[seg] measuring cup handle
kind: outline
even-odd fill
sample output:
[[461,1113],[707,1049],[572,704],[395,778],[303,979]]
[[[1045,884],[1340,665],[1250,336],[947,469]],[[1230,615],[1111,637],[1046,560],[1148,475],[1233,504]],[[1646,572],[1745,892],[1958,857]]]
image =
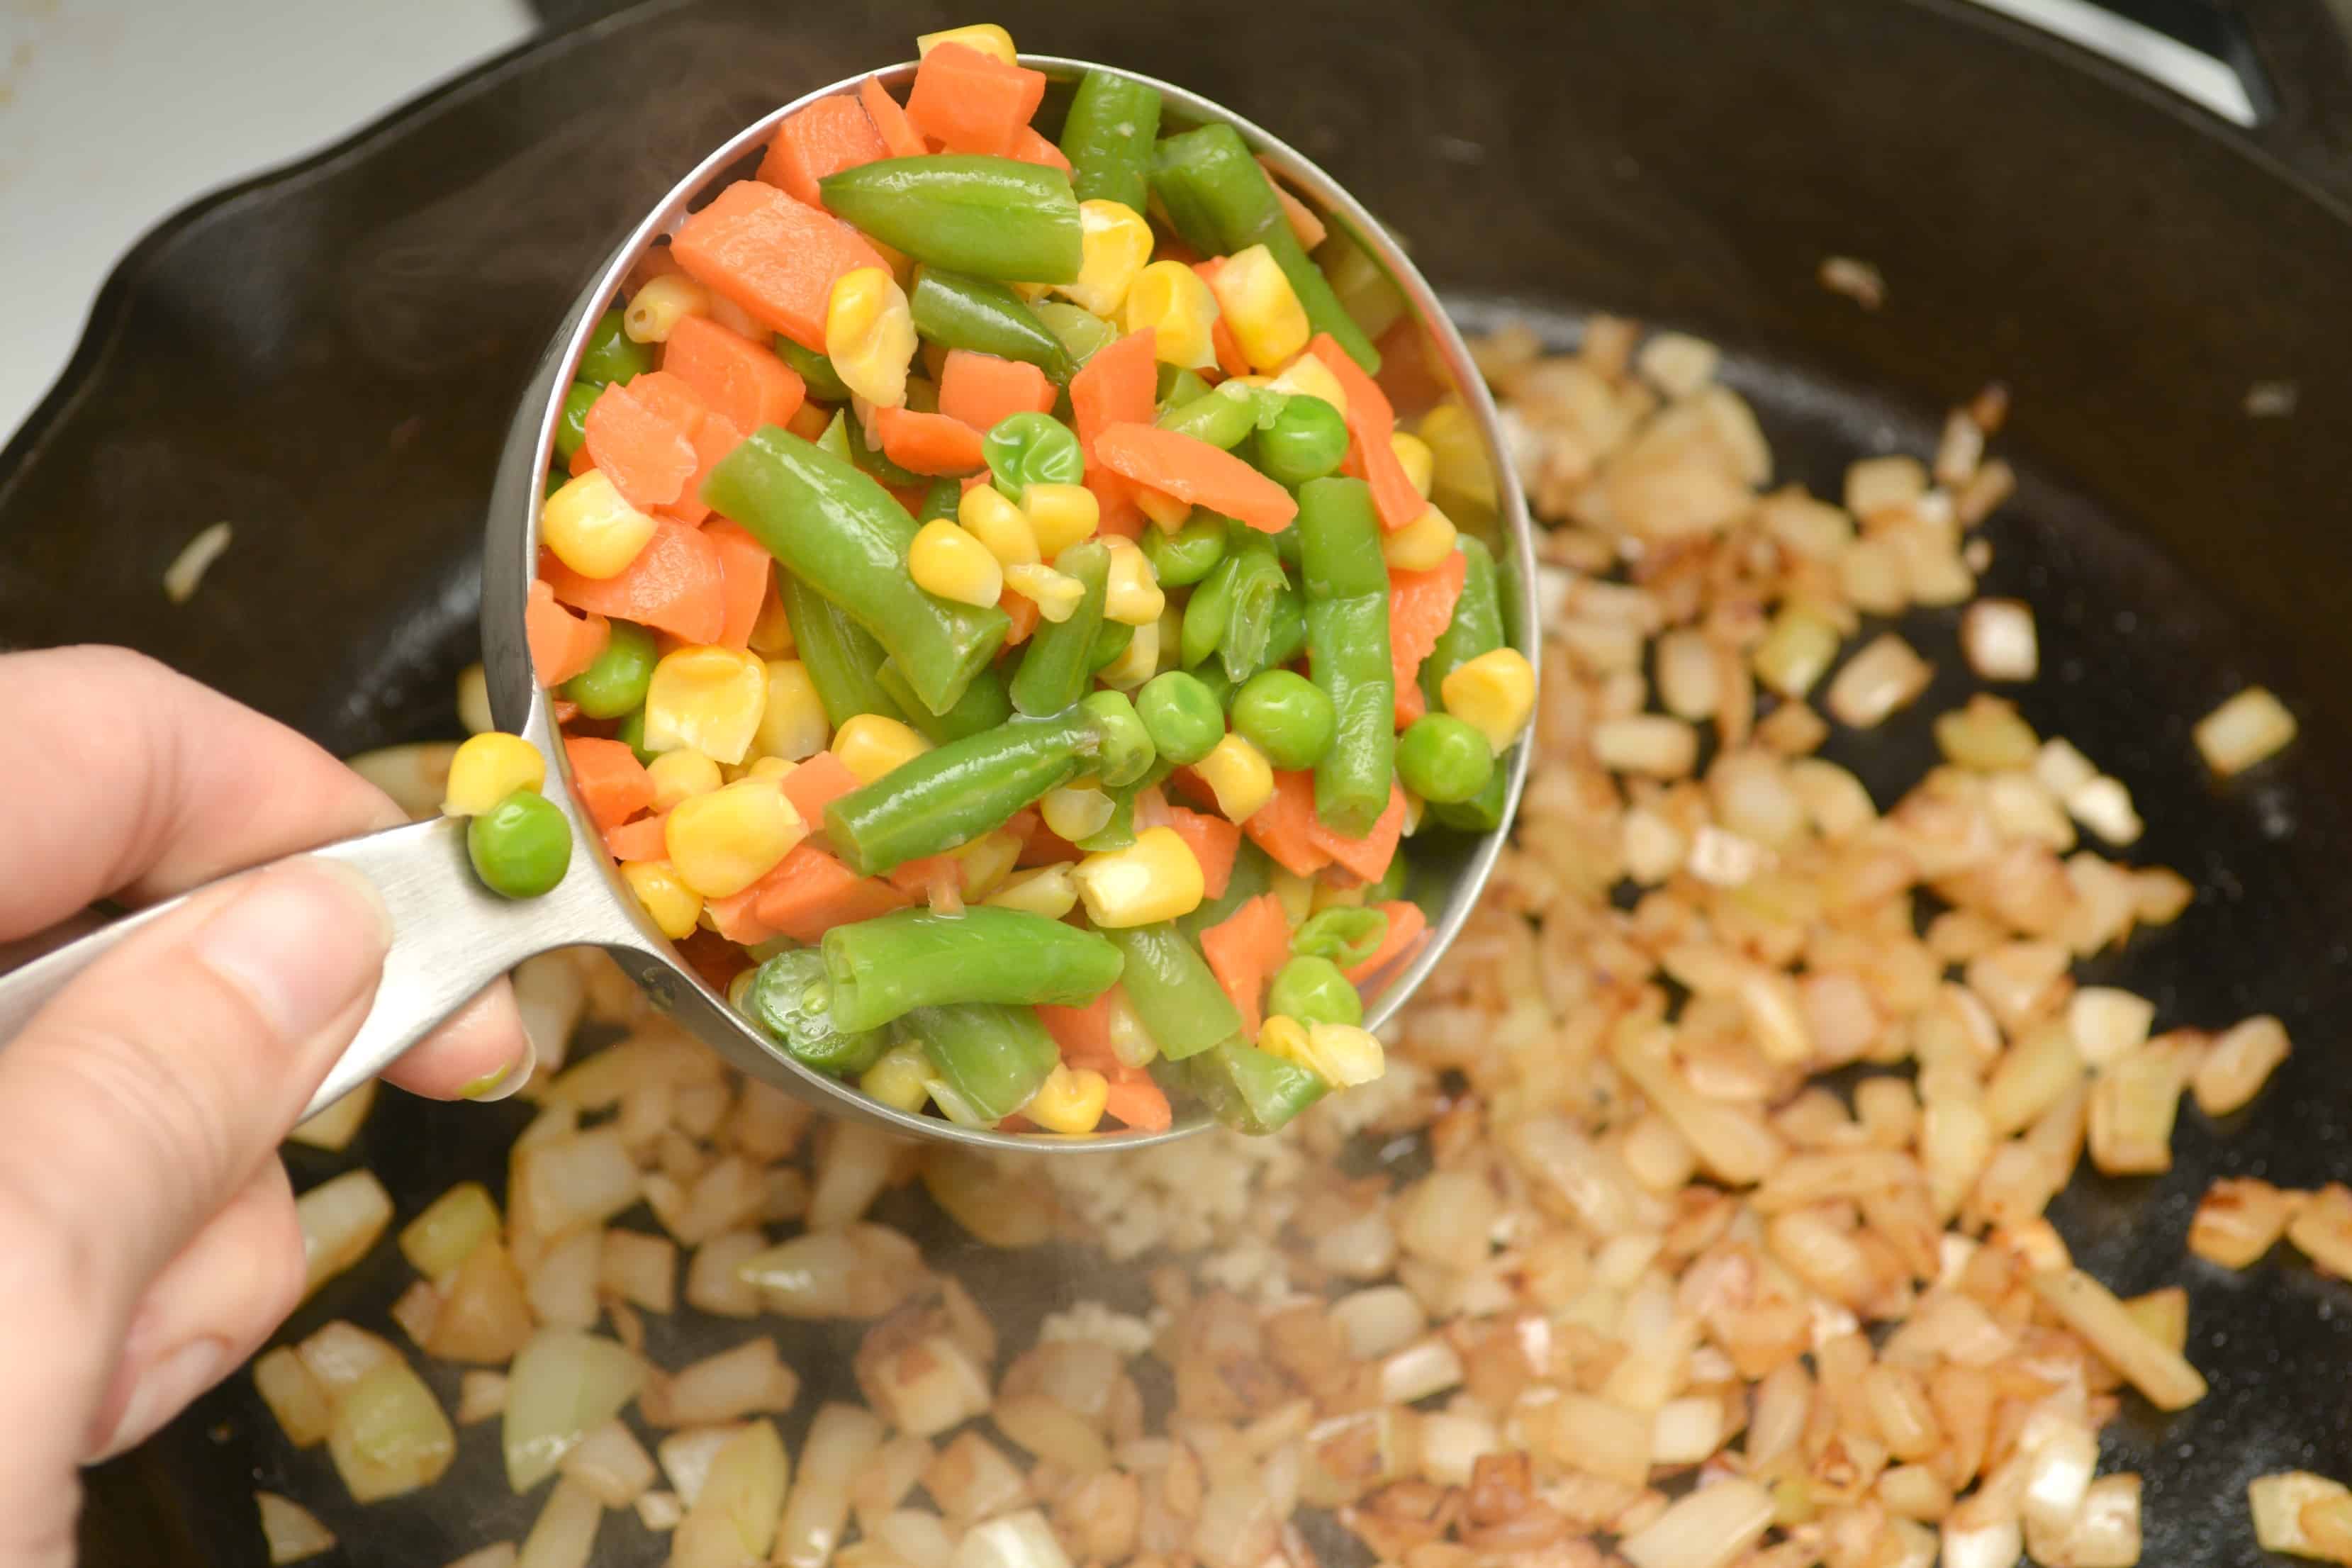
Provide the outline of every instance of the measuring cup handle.
[[[598,845],[576,848],[563,882],[541,899],[509,900],[490,892],[475,877],[468,863],[464,819],[439,817],[308,850],[303,856],[339,861],[360,871],[378,889],[390,912],[394,936],[370,1013],[301,1114],[307,1118],[373,1078],[516,963],[555,947],[585,943],[642,947],[644,937],[625,924],[596,863]],[[107,925],[0,977],[0,1048],[18,1033],[43,1004],[90,963],[195,896],[191,892]]]

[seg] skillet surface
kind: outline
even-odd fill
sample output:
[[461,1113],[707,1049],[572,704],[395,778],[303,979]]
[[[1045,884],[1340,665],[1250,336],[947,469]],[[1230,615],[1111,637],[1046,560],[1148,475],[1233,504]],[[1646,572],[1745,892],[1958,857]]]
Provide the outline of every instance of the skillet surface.
[[[2192,1351],[2216,1394],[2180,1418],[2134,1411],[2109,1434],[2109,1463],[2147,1476],[2148,1563],[2260,1562],[2242,1514],[2245,1478],[2293,1465],[2352,1475],[2344,1394],[2352,1292],[2276,1260],[2239,1277],[2179,1261],[2189,1209],[2218,1173],[2311,1185],[2342,1173],[2349,1108],[2335,1068],[2352,921],[2351,826],[2334,798],[2352,591],[2339,499],[2352,489],[2345,378],[2352,237],[2340,212],[2168,102],[1954,7],[1868,0],[1591,0],[1574,7],[1486,7],[1438,23],[1416,8],[1312,4],[1202,26],[1197,7],[1139,4],[1112,16],[1032,2],[999,7],[1017,37],[1171,76],[1236,104],[1323,163],[1406,232],[1428,272],[1476,320],[1501,300],[1611,309],[1703,330],[1727,343],[1790,476],[1828,490],[1853,455],[1927,447],[1940,406],[1998,374],[2020,393],[2006,450],[2028,482],[1990,531],[2000,555],[1987,586],[2035,603],[2049,674],[2022,706],[2131,784],[2150,830],[2137,851],[2199,881],[2199,905],[2111,966],[2161,1004],[2160,1026],[2278,1011],[2303,1048],[2240,1129],[2184,1116],[2175,1172],[2147,1182],[2080,1181],[2053,1212],[2088,1267],[2126,1292],[2182,1277],[2192,1290]],[[111,282],[66,382],[0,460],[0,634],[20,644],[96,638],[141,646],[344,749],[447,731],[450,677],[473,656],[478,514],[516,389],[575,284],[637,209],[711,141],[780,98],[904,51],[907,33],[949,20],[936,6],[777,23],[766,6],[719,0],[635,13],[495,61],[328,154],[193,208],[149,238]],[[141,1454],[98,1477],[89,1518],[90,1563],[261,1562],[246,1493],[268,1484],[319,1505],[352,1564],[435,1563],[526,1526],[538,1503],[507,1497],[488,1428],[464,1435],[458,1469],[425,1500],[353,1510],[318,1456],[289,1456],[238,1378]],[[354,1150],[410,1212],[455,1179],[494,1176],[519,1110],[431,1108],[390,1096]],[[2202,783],[2186,726],[2250,678],[2289,693],[2308,721],[2297,751],[2229,790]],[[931,1240],[1015,1333],[1077,1288],[1083,1267],[1004,1269],[900,1194],[896,1217]],[[189,534],[226,517],[237,540],[189,607],[168,610],[156,580]],[[295,1321],[379,1318],[403,1280],[390,1258],[335,1283]],[[1913,776],[1927,752],[1925,723],[1898,723],[1841,756],[1881,789]],[[1891,280],[1887,308],[1868,315],[1811,283],[1827,252],[1870,257]],[[821,1400],[852,1342],[815,1333],[791,1347]],[[2292,419],[2248,421],[2249,384],[2299,382]],[[658,1562],[658,1544],[613,1520],[599,1562]],[[1949,626],[1927,616],[1906,630],[1950,668]],[[340,1163],[299,1157],[298,1186]]]

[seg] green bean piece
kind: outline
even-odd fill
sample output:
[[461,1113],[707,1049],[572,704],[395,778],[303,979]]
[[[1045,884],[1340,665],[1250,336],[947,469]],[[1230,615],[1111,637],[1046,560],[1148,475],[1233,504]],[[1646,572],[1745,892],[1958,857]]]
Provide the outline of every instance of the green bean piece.
[[1402,899],[1410,866],[1410,859],[1400,844],[1378,879],[1365,889],[1365,901],[1368,907]]
[[1074,370],[1084,365],[1094,354],[1116,340],[1119,334],[1116,325],[1069,301],[1050,300],[1033,302],[1029,307],[1033,314],[1051,331],[1063,348]]
[[1109,559],[1108,548],[1098,540],[1086,540],[1066,548],[1054,564],[1058,571],[1077,580],[1084,592],[1080,602],[1068,617],[1060,623],[1041,621],[1028,640],[1011,684],[1011,699],[1017,711],[1034,717],[1060,713],[1086,692],[1092,675],[1090,658],[1097,636],[1101,629]]
[[543,896],[562,882],[573,847],[571,823],[559,807],[532,789],[518,789],[467,823],[467,852],[478,879],[491,891],[509,900]]
[[1342,970],[1328,959],[1316,955],[1294,956],[1276,975],[1266,998],[1267,1014],[1290,1016],[1303,1024],[1320,1022],[1356,1026],[1362,1021],[1362,996]]
[[625,383],[654,368],[652,350],[629,339],[624,330],[624,310],[616,306],[600,317],[585,346],[576,379],[599,387],[616,382]]
[[1002,826],[1020,811],[1090,767],[1100,738],[1094,718],[1078,710],[1044,719],[1014,717],[997,728],[937,746],[826,805],[824,830],[837,856],[861,875],[883,874],[907,861],[946,851]]
[[1211,389],[1205,380],[1191,370],[1162,363],[1158,367],[1155,394],[1155,405],[1161,410],[1188,404],[1208,394]]
[[1295,955],[1321,957],[1336,963],[1343,970],[1356,968],[1371,958],[1386,940],[1389,922],[1385,912],[1374,907],[1333,907],[1312,914],[1292,936],[1291,950]]
[[[1452,619],[1422,667],[1421,680],[1432,710],[1442,710],[1441,689],[1444,678],[1467,660],[1505,645],[1505,630],[1496,566],[1491,552],[1477,539],[1465,533],[1459,542],[1465,558],[1465,584]],[[1433,803],[1429,813],[1442,826],[1465,832],[1490,832],[1501,826],[1508,780],[1507,752],[1498,757],[1486,784],[1472,798],[1457,803]]]
[[1220,1043],[1190,1063],[1190,1084],[1218,1121],[1247,1135],[1265,1135],[1277,1131],[1329,1091],[1325,1080],[1310,1071],[1235,1038]]
[[1161,100],[1156,89],[1112,73],[1098,70],[1087,72],[1076,90],[1065,121],[1059,148],[1070,162],[1073,191],[1079,201],[1101,199],[1119,202],[1139,216],[1147,210],[1152,149],[1161,113]]
[[933,481],[926,490],[922,503],[917,513],[917,521],[920,523],[940,519],[956,520],[961,507],[961,486],[959,480],[951,478],[942,478]]
[[853,395],[825,354],[807,348],[779,332],[771,339],[774,350],[802,379],[808,397],[819,402],[833,404],[846,404]]
[[1072,370],[1069,354],[1057,335],[1018,294],[1002,283],[929,267],[919,268],[908,301],[919,337],[950,350],[966,350],[1034,364],[1056,382],[1066,381]]
[[1208,755],[1226,733],[1225,717],[1216,696],[1200,679],[1178,669],[1157,675],[1141,688],[1136,698],[1135,707],[1160,756],[1180,765],[1190,765]]
[[1132,700],[1123,692],[1097,689],[1080,700],[1080,710],[1092,720],[1097,728],[1097,772],[1106,788],[1119,789],[1134,785],[1150,771],[1157,758],[1156,747]]
[[1307,394],[1292,396],[1272,426],[1257,436],[1257,455],[1261,469],[1279,483],[1294,488],[1338,470],[1348,448],[1349,434],[1343,416],[1326,400]]
[[1121,984],[1126,996],[1162,1056],[1173,1061],[1191,1058],[1238,1035],[1244,1022],[1193,942],[1169,921],[1108,931],[1103,933],[1124,956]]
[[1229,557],[1234,564],[1223,630],[1216,647],[1227,676],[1238,683],[1266,667],[1278,601],[1289,585],[1275,547],[1265,535],[1252,530],[1249,537],[1238,541]]
[[749,531],[796,576],[843,609],[881,644],[920,700],[934,714],[949,711],[1003,646],[1011,624],[1003,610],[957,604],[922,591],[905,572],[908,551],[919,525],[874,479],[783,429],[770,426],[753,433],[717,465],[702,489],[705,500]]
[[1112,803],[1112,814],[1102,827],[1075,842],[1075,847],[1087,854],[1122,849],[1133,845],[1136,837],[1133,821],[1135,788],[1106,789]]
[[1313,768],[1329,748],[1335,731],[1335,714],[1329,699],[1311,681],[1287,669],[1269,668],[1251,677],[1236,694],[1232,710],[1233,728],[1264,753],[1274,767],[1286,772]]
[[835,994],[823,956],[814,948],[800,948],[769,956],[753,971],[740,1006],[791,1058],[813,1070],[835,1077],[856,1076],[872,1066],[889,1046],[890,1033],[885,1029],[847,1027],[831,1011]]
[[[900,703],[878,679],[878,670],[887,658],[881,646],[845,611],[818,594],[789,571],[779,574],[781,593],[788,623],[793,628],[797,658],[808,671],[831,727],[837,730],[858,713],[875,713],[904,722],[909,720],[909,706]],[[911,708],[923,709],[919,700]]]
[[1330,284],[1298,242],[1268,176],[1234,128],[1219,122],[1161,140],[1155,149],[1151,184],[1181,233],[1203,255],[1230,256],[1255,244],[1265,244],[1292,286],[1315,331],[1329,333],[1368,374],[1378,374],[1381,361],[1370,339],[1342,307]]
[[1099,672],[1117,660],[1127,649],[1132,641],[1136,627],[1125,624],[1106,620],[1094,642],[1089,658],[1090,672]]
[[1013,711],[1004,675],[993,664],[976,674],[958,701],[945,713],[934,714],[919,701],[893,662],[884,658],[873,673],[874,680],[891,699],[908,724],[937,744],[990,730],[1011,717]]
[[563,685],[561,692],[588,717],[600,720],[618,719],[642,707],[659,652],[654,637],[643,627],[626,620],[613,619],[608,642],[586,668]]
[[1295,588],[1286,585],[1276,603],[1265,660],[1267,667],[1277,668],[1288,665],[1305,650],[1307,629],[1303,599]]
[[1188,669],[1204,665],[1223,639],[1233,600],[1234,581],[1240,568],[1240,555],[1229,551],[1193,590],[1186,603],[1180,639],[1180,666]]
[[1441,712],[1429,712],[1414,721],[1397,741],[1396,763],[1399,776],[1405,787],[1429,803],[1450,805],[1470,800],[1485,788],[1493,772],[1494,757],[1485,734],[1463,721]]
[[615,737],[629,746],[641,764],[649,764],[656,754],[646,750],[644,743],[645,718],[644,710],[641,706],[625,717],[616,729]]
[[1256,406],[1251,398],[1228,395],[1220,388],[1161,414],[1156,422],[1160,427],[1193,437],[1223,450],[1231,450],[1250,436],[1256,426]]
[[1018,505],[1032,483],[1077,484],[1084,479],[1085,460],[1077,437],[1066,425],[1048,415],[1025,410],[1004,417],[990,429],[982,438],[982,451],[997,489]]
[[1076,281],[1082,265],[1080,214],[1067,177],[1060,170],[1004,157],[949,154],[881,160],[837,173],[819,181],[822,205],[869,237],[921,262],[986,279],[1050,284]]
[[1016,1112],[1029,1101],[1060,1059],[1057,1047],[1030,1006],[971,1002],[919,1008],[906,1016],[904,1027],[920,1042],[928,1059],[947,1086],[991,1124]]
[[1204,578],[1227,552],[1227,530],[1223,521],[1197,514],[1171,534],[1156,527],[1146,530],[1139,544],[1153,567],[1158,581],[1163,588],[1192,586]]
[[1368,834],[1389,804],[1395,779],[1393,675],[1388,622],[1388,576],[1381,548],[1381,527],[1364,480],[1328,477],[1301,486],[1299,521],[1309,663],[1315,683],[1331,701],[1336,721],[1332,742],[1315,768],[1317,815],[1337,833],[1359,839]]
[[551,498],[567,483],[572,477],[562,468],[551,468],[544,479],[542,488],[542,499]]
[[837,1027],[853,1031],[879,1028],[918,1007],[969,1003],[1085,1005],[1118,980],[1123,963],[1119,950],[1098,934],[1034,913],[976,905],[950,917],[921,910],[906,910],[833,927],[822,938],[824,970],[832,985],[829,1011]]
[[1223,895],[1205,900],[1202,904],[1176,921],[1179,931],[1190,940],[1197,941],[1202,932],[1225,921],[1246,901],[1270,889],[1276,863],[1254,842],[1244,838],[1238,847],[1232,874]]
[[559,457],[567,466],[585,443],[584,421],[589,409],[602,394],[603,386],[583,380],[574,382],[567,391],[554,435],[554,447]]
[[1342,226],[1333,225],[1328,238],[1314,255],[1343,309],[1368,336],[1377,341],[1406,312],[1407,303],[1401,289],[1384,268],[1367,252]]

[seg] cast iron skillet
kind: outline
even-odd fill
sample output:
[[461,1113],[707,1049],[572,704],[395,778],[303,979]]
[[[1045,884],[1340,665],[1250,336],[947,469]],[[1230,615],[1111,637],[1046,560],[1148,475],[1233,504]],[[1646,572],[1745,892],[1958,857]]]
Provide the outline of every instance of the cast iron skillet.
[[[2241,134],[2122,71],[1952,0],[1608,0],[1470,10],[1355,0],[1222,8],[1141,0],[1109,8],[1008,0],[992,13],[1034,46],[1144,68],[1234,104],[1314,157],[1405,232],[1428,274],[1474,316],[1511,300],[1559,313],[1593,304],[1707,332],[1727,344],[1790,477],[1827,489],[1858,451],[1927,448],[1941,407],[1998,376],[2019,394],[2003,448],[2024,470],[2023,491],[1990,531],[2000,554],[1987,587],[2034,601],[2048,672],[2023,708],[2129,781],[2150,826],[2137,858],[2179,866],[2201,889],[2188,916],[2099,968],[2159,999],[2162,1026],[2278,1011],[2302,1048],[2239,1127],[2184,1115],[2173,1173],[2144,1181],[2079,1180],[2053,1212],[2086,1266],[2126,1293],[2184,1279],[2210,1399],[2170,1420],[2135,1405],[2107,1436],[2108,1463],[2146,1475],[2148,1563],[2257,1563],[2242,1499],[2249,1476],[2296,1465],[2351,1477],[2352,1293],[2284,1260],[2233,1276],[2181,1259],[2188,1214],[2212,1176],[2245,1173],[2309,1186],[2342,1173],[2352,1102],[2336,1070],[2352,946],[2352,824],[2332,791],[2352,721],[2352,558],[2342,499],[2352,490],[2352,222],[2344,50],[2318,3],[2249,5],[2252,44],[2278,92],[2264,127]],[[712,0],[637,11],[498,59],[320,158],[203,203],[145,240],[110,281],[66,379],[0,459],[0,634],[21,645],[97,638],[138,645],[345,750],[448,731],[450,679],[473,655],[479,512],[514,395],[578,281],[630,219],[720,134],[810,86],[904,54],[908,33],[967,17],[934,5],[778,10],[762,0]],[[467,1429],[452,1476],[420,1499],[350,1508],[320,1454],[289,1455],[241,1376],[92,1486],[86,1562],[170,1565],[264,1560],[247,1494],[265,1484],[318,1506],[352,1564],[432,1565],[525,1528],[540,1503],[506,1495],[490,1426]],[[456,1179],[497,1179],[520,1110],[427,1106],[392,1096],[353,1148],[409,1212]],[[1020,1334],[1065,1298],[1140,1293],[1076,1258],[1005,1269],[899,1194],[896,1212]],[[2186,726],[2249,679],[2288,693],[2306,722],[2294,752],[2229,787],[2203,782]],[[404,1273],[390,1251],[306,1307],[290,1332],[339,1314],[379,1321]],[[189,535],[223,518],[237,537],[190,606],[168,608],[157,579]],[[1915,721],[1841,755],[1882,791],[1916,773],[1928,742]],[[1832,251],[1879,264],[1891,297],[1874,314],[1816,287],[1816,264]],[[849,1335],[814,1331],[789,1347],[810,1378],[801,1412],[845,1390]],[[599,1563],[658,1563],[662,1548],[623,1515],[606,1521]],[[2249,419],[2250,384],[2297,383],[2292,417]],[[1906,627],[1951,664],[1944,617]],[[653,1352],[676,1356],[684,1331],[656,1321]],[[295,1153],[298,1185],[341,1163]]]

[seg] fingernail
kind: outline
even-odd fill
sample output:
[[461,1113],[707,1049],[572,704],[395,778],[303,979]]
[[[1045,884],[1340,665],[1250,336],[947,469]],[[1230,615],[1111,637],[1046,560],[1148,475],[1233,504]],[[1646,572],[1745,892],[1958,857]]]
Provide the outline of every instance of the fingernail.
[[138,1377],[115,1428],[93,1457],[100,1459],[110,1458],[145,1440],[229,1371],[229,1348],[219,1339],[205,1336],[191,1341],[165,1355]]
[[520,1058],[463,1086],[459,1090],[459,1097],[469,1101],[491,1102],[504,1100],[520,1091],[529,1080],[536,1065],[536,1047],[526,1038],[524,1050]]
[[352,868],[311,858],[257,875],[196,932],[192,946],[199,960],[245,993],[286,1041],[304,1041],[373,985],[391,939],[390,915],[374,886]]

